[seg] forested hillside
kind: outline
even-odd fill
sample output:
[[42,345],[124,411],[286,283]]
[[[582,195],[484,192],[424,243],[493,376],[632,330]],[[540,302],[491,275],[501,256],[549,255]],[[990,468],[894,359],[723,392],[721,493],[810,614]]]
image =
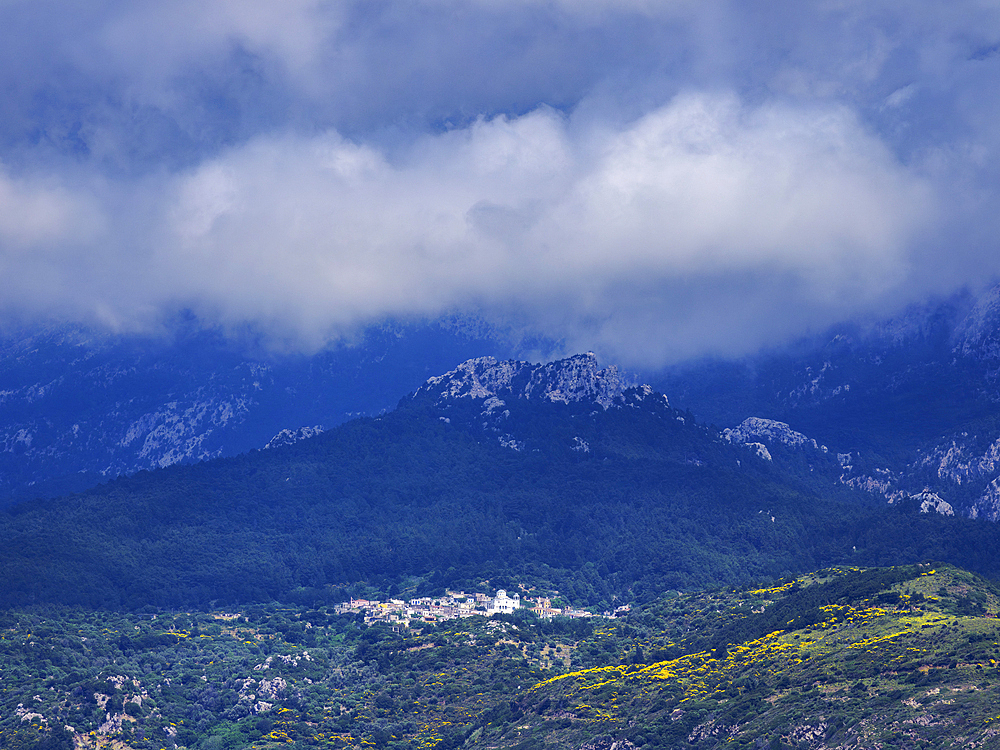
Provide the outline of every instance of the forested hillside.
[[251,331],[203,330],[195,320],[174,320],[158,335],[119,334],[74,327],[0,331],[0,506],[29,498],[58,496],[141,470],[236,454],[265,446],[279,431],[320,426],[328,429],[360,415],[374,416],[393,407],[402,394],[468,356],[515,351],[520,340],[472,320],[376,327],[313,353],[288,352],[262,341]]
[[0,568],[4,606],[47,603],[133,609],[145,606],[193,607],[318,597],[333,601],[360,580],[386,591],[413,579],[430,586],[504,585],[516,579],[548,583],[583,604],[606,605],[614,598],[646,600],[658,591],[744,583],[836,563],[895,564],[938,558],[992,575],[1000,573],[1000,532],[994,524],[920,514],[912,504],[888,507],[844,486],[832,493],[820,467],[791,452],[787,461],[767,461],[745,446],[730,444],[647,389],[616,387],[616,402],[605,409],[588,396],[576,400],[528,399],[508,398],[501,410],[488,396],[444,398],[436,389],[423,390],[383,418],[358,420],[294,445],[196,465],[138,474],[72,497],[24,504],[0,517]]

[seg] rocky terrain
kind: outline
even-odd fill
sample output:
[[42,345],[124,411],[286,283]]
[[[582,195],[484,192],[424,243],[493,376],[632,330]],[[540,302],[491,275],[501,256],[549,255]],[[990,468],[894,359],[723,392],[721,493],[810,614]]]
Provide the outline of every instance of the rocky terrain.
[[[526,403],[575,404],[591,405],[602,410],[640,407],[656,410],[669,410],[669,400],[647,385],[637,386],[629,384],[614,365],[601,369],[594,353],[586,353],[553,362],[538,364],[514,360],[500,361],[492,357],[477,358],[463,363],[453,370],[430,379],[413,395],[416,401],[431,401],[442,414],[441,419],[450,423],[453,417],[449,407],[463,400],[476,404],[475,413],[484,430],[496,434],[501,445],[514,450],[524,450],[526,443],[524,431],[518,432],[511,411]],[[579,436],[574,436],[574,450],[589,452],[589,443]]]
[[0,502],[75,491],[120,475],[225,456],[301,438],[358,416],[379,414],[395,406],[401,394],[416,388],[428,375],[445,370],[457,360],[486,351],[510,352],[513,348],[488,329],[441,326],[401,326],[369,331],[364,339],[307,356],[276,353],[217,333],[183,329],[163,336],[116,336],[87,330],[56,328],[42,332],[12,333],[0,339]]
[[740,362],[699,362],[681,366],[653,381],[675,400],[709,421],[732,425],[721,432],[730,440],[772,453],[775,443],[807,452],[821,450],[837,460],[836,481],[880,497],[890,503],[914,500],[924,508],[994,521],[1000,519],[1000,319],[1000,290],[997,286],[975,299],[968,294],[910,309],[897,318],[864,326],[843,326],[782,352],[764,353]]

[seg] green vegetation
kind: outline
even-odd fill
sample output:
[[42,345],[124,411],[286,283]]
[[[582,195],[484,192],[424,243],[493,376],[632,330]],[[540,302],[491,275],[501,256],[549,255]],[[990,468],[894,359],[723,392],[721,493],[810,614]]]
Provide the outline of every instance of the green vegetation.
[[[502,427],[519,440],[519,452],[503,446],[476,402],[461,399],[442,405],[417,397],[379,420],[360,420],[290,447],[123,479],[79,495],[22,505],[0,516],[0,747],[38,750],[84,746],[134,750],[304,747],[455,748],[632,747],[898,747],[946,747],[948,742],[987,741],[1000,729],[996,722],[999,590],[974,575],[943,564],[935,572],[914,563],[932,558],[1000,578],[1000,526],[879,505],[845,487],[825,496],[830,466],[801,453],[769,462],[723,440],[655,397],[637,408],[598,410],[591,404],[511,403]],[[448,586],[469,591],[516,590],[522,585],[575,606],[636,605],[620,619],[539,621],[526,612],[488,620],[480,616],[397,631],[333,612],[347,596],[432,596]]]
[[[598,733],[653,747],[956,747],[995,742],[1000,730],[996,706],[1000,684],[997,612],[1000,608],[1000,590],[958,570],[926,567],[891,571],[833,570],[768,589],[700,597],[695,609],[682,599],[643,611],[647,623],[677,627],[675,617],[698,615],[715,634],[732,632],[733,620],[752,628],[780,612],[791,618],[782,628],[714,650],[695,650],[714,636],[701,634],[679,644],[682,656],[647,665],[622,663],[555,676],[539,682],[521,699],[525,710],[516,730],[491,739],[491,746],[511,747],[531,742],[571,747]],[[657,649],[657,628],[650,628],[636,648]],[[813,616],[811,602],[822,602],[820,619]],[[564,726],[555,727],[555,715],[571,717]]]
[[760,747],[960,747],[1000,736],[1000,588],[957,568],[925,565],[883,570],[831,569],[757,589],[665,594],[615,620],[538,620],[525,611],[489,619],[478,616],[396,633],[382,625],[366,628],[351,616],[334,616],[327,607],[259,605],[236,611],[119,613],[48,607],[6,612],[0,619],[0,657],[4,665],[0,704],[0,746],[29,749],[84,747],[151,748],[453,748],[623,746],[670,748]]
[[892,565],[934,558],[1000,578],[1000,527],[964,519],[933,517],[890,507],[843,487],[836,496],[820,494],[818,475],[827,469],[803,459],[789,470],[720,440],[688,416],[651,397],[641,408],[597,409],[591,404],[512,402],[504,427],[525,443],[522,452],[502,447],[496,435],[482,428],[481,402],[458,399],[444,407],[416,398],[378,420],[360,420],[286,448],[138,475],[75,496],[24,504],[0,515],[0,605],[17,607],[40,603],[128,610],[145,607],[203,608],[265,602],[340,601],[358,581],[386,593],[416,576],[429,594],[446,586],[472,590],[487,579],[495,589],[522,581],[556,588],[577,604],[607,608],[614,599],[645,602],[664,590],[740,585],[833,564]]

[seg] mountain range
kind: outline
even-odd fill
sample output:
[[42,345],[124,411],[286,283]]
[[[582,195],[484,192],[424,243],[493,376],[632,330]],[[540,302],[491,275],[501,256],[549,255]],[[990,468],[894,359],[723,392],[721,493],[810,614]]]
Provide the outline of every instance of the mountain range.
[[[1000,524],[987,495],[998,479],[1000,293],[977,299],[959,297],[878,325],[844,327],[790,349],[742,360],[689,363],[641,379],[587,353],[536,364],[509,355],[525,342],[487,330],[443,326],[373,331],[364,345],[298,358],[259,351],[255,359],[223,338],[195,331],[176,339],[94,339],[79,331],[23,337],[4,351],[7,508],[0,512],[0,650],[5,666],[0,745],[18,749],[125,748],[477,748],[628,750],[643,747],[914,747],[995,742],[997,587],[957,567],[1000,579]],[[617,620],[540,621],[525,612],[424,625],[403,632],[363,622],[334,605],[351,598],[434,597],[450,590],[490,592],[500,588],[560,599],[573,607],[622,613]],[[430,364],[451,357],[461,363],[427,373]],[[386,392],[411,391],[393,405]]]
[[831,564],[901,564],[937,558],[989,575],[1000,575],[1000,525],[932,512],[916,499],[889,505],[879,496],[839,480],[837,457],[809,439],[788,440],[788,428],[763,434],[759,422],[748,443],[739,431],[720,431],[675,408],[652,387],[631,385],[614,367],[601,368],[592,353],[544,364],[479,357],[427,382],[381,417],[356,419],[306,439],[233,457],[136,473],[75,495],[21,503],[0,516],[0,603],[9,606],[44,603],[121,608],[202,606],[270,601],[335,601],[364,585],[387,594],[405,585],[432,593],[445,587],[508,586],[527,581],[564,591],[577,603],[609,608],[616,599],[642,601],[665,590],[741,584]]
[[10,329],[0,340],[0,505],[36,497],[53,497],[138,471],[229,456],[311,434],[358,416],[379,414],[393,407],[401,395],[460,360],[485,353],[506,356],[534,345],[507,332],[473,321],[446,321],[435,324],[388,325],[359,334],[358,339],[308,355],[278,351],[261,345],[250,333],[237,335],[201,329],[191,321],[178,321],[159,335],[120,334],[56,326],[40,330]]
[[[739,361],[700,361],[649,374],[653,387],[588,353],[541,364],[491,355],[473,357],[442,374],[427,374],[430,363],[468,350],[525,348],[526,340],[485,327],[450,325],[381,329],[360,345],[299,357],[258,350],[256,360],[222,336],[193,329],[167,340],[87,337],[82,331],[37,334],[8,343],[4,357],[4,482],[12,502],[33,492],[51,499],[17,503],[0,521],[7,603],[39,601],[135,606],[141,602],[175,606],[288,597],[294,590],[339,590],[365,580],[386,590],[414,576],[430,586],[525,574],[578,587],[581,602],[604,603],[654,590],[735,584],[835,563],[895,564],[935,558],[992,575],[1000,494],[1000,286],[981,296],[960,295],[870,326],[845,326],[797,346]],[[416,381],[411,393],[391,409],[390,384]],[[52,497],[56,490],[89,486],[74,496]],[[70,541],[49,555],[53,533]]]
[[[739,361],[705,361],[677,366],[653,382],[705,420],[736,428],[733,439],[769,443],[792,440],[816,450],[816,445],[827,446],[827,454],[839,464],[838,481],[883,497],[891,503],[914,499],[939,511],[995,521],[1000,517],[1000,287],[993,287],[978,298],[965,293],[937,303],[910,308],[898,317],[866,326],[844,325],[781,352],[767,352]],[[761,419],[784,423],[791,432],[769,435]],[[809,437],[806,444],[790,433]]]
[[[138,471],[206,460],[302,439],[358,416],[374,416],[390,410],[401,395],[465,359],[558,351],[558,344],[481,323],[463,321],[387,326],[311,355],[282,353],[262,347],[253,337],[202,331],[193,321],[180,322],[168,336],[129,336],[66,328],[8,332],[0,345],[0,503],[60,495]],[[837,483],[872,493],[891,503],[916,499],[930,509],[994,521],[1000,519],[1000,285],[976,297],[968,293],[914,307],[893,318],[868,324],[845,324],[785,348],[735,360],[716,359],[682,363],[660,371],[618,374],[623,383],[646,382],[734,441],[773,451],[775,443],[802,445]]]

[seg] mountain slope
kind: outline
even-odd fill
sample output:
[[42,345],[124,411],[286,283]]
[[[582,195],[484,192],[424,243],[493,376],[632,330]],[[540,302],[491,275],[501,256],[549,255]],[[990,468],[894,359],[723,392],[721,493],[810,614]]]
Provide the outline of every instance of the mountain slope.
[[479,359],[432,380],[382,418],[357,420],[291,445],[241,456],[138,474],[68,498],[23,504],[0,516],[0,571],[5,581],[2,604],[53,602],[114,607],[201,606],[207,603],[285,600],[304,590],[335,597],[336,588],[365,580],[385,589],[417,575],[433,586],[522,577],[546,581],[582,602],[607,605],[614,596],[640,599],[657,590],[737,583],[843,561],[881,564],[940,558],[991,574],[1000,574],[1000,528],[967,520],[922,516],[910,508],[887,508],[846,487],[822,496],[812,489],[816,474],[805,461],[789,470],[695,422],[649,388],[626,386],[613,370],[599,370],[591,354],[544,366]]
[[762,354],[739,362],[701,362],[678,367],[654,381],[677,401],[702,417],[733,428],[752,416],[787,423],[793,430],[829,447],[830,454],[839,455],[842,482],[866,488],[892,502],[923,496],[970,517],[1000,520],[1000,349],[1000,287],[995,287],[976,300],[964,294],[939,304],[913,308],[901,317],[867,327],[843,326],[786,351]]
[[174,332],[161,337],[100,334],[93,331],[60,328],[27,334],[12,332],[0,338],[0,503],[77,491],[123,474],[239,453],[263,446],[284,430],[334,426],[356,416],[380,414],[393,406],[399,397],[457,360],[485,352],[506,353],[517,347],[513,339],[485,326],[449,324],[396,326],[369,330],[357,341],[308,355],[284,354],[264,350],[250,337],[227,337],[181,321]]

